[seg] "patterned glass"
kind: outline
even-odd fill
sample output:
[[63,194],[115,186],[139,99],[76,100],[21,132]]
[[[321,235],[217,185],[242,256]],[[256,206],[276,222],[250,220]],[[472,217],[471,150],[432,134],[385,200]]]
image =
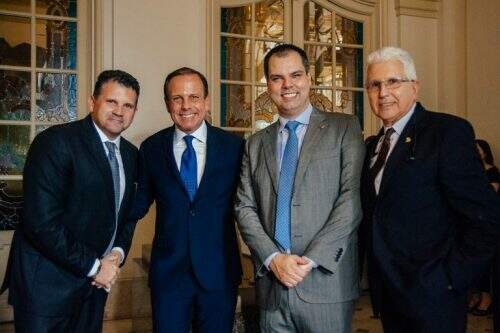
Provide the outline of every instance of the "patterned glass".
[[331,89],[311,89],[310,97],[311,103],[314,107],[322,111],[328,112],[332,112],[336,111],[333,107],[333,93]]
[[38,14],[58,16],[73,17],[77,17],[77,0],[36,0],[36,13]]
[[63,122],[77,120],[77,80],[76,75],[45,73],[37,73],[36,99],[36,121],[52,121]]
[[31,85],[30,74],[29,72],[14,71],[0,70],[0,120],[30,120],[30,98],[31,94],[30,89]]
[[221,126],[228,127],[239,127],[250,128],[252,127],[251,106],[251,86],[223,84],[221,86]]
[[342,90],[336,90],[335,95],[335,106],[339,108],[342,113],[352,114],[357,116],[361,115],[361,120],[363,113],[363,92]]
[[267,41],[256,41],[255,44],[256,51],[255,80],[261,83],[266,83],[264,69],[264,58],[267,52],[278,44],[278,43]]
[[221,32],[225,32],[229,33],[240,34],[250,36],[251,34],[251,14],[252,16],[251,4],[246,6],[239,7],[221,8]]
[[256,130],[262,129],[268,126],[274,122],[278,119],[278,113],[277,108],[270,97],[267,91],[267,87],[258,86],[256,87],[255,112],[255,124]]
[[338,15],[336,15],[335,20],[335,42],[342,44],[363,44],[363,24],[359,22],[353,21]]
[[31,2],[30,0],[0,0],[0,8],[1,10],[5,10],[21,12],[30,12]]
[[363,50],[354,48],[338,47],[336,53],[336,61],[335,82],[337,87],[362,87],[363,83]]
[[30,142],[29,139],[30,130],[29,126],[9,125],[0,125],[0,175],[18,175],[22,174],[23,167]]
[[283,0],[275,1],[270,1],[268,0],[257,3],[255,7],[256,25],[256,37],[262,37],[276,39],[283,39],[284,33],[284,4]]
[[332,42],[332,13],[326,9],[317,4],[312,1],[307,1],[304,6],[304,37],[306,41],[327,42]]
[[27,18],[3,15],[0,15],[0,65],[25,66],[31,66],[30,23],[30,19]]
[[332,46],[329,47],[321,45],[306,45],[305,50],[308,56],[310,63],[309,73],[311,74],[313,85],[320,86],[326,86],[331,87],[333,83],[332,50]]
[[0,180],[0,231],[9,230],[14,230],[19,223],[22,211],[23,198],[22,185],[22,180]]
[[250,62],[251,56],[250,39],[235,38],[225,37],[221,37],[221,79],[244,81],[250,81]]
[[48,128],[52,126],[50,125],[38,125],[36,126],[35,127],[35,134],[37,135]]
[[61,69],[76,69],[77,37],[77,26],[75,22],[48,20],[37,20],[36,27],[37,32],[36,36],[37,52],[37,67]]

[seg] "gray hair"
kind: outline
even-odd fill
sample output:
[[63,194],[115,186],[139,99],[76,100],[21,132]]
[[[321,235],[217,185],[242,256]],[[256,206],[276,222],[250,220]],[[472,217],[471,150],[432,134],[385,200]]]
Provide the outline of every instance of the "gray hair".
[[404,72],[406,79],[411,80],[417,80],[416,70],[413,59],[407,51],[403,49],[396,47],[384,47],[369,54],[367,60],[367,65],[394,60],[400,61],[403,65]]

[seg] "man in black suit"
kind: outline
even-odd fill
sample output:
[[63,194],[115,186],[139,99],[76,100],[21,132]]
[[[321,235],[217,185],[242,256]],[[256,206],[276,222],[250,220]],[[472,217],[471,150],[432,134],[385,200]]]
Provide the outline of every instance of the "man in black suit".
[[119,70],[103,71],[98,77],[93,94],[88,103],[90,114],[84,119],[66,124],[53,126],[39,134],[33,142],[29,150],[24,170],[24,217],[14,236],[4,288],[9,288],[9,302],[14,308],[16,332],[100,332],[107,293],[116,279],[119,270],[118,265],[123,261],[131,243],[134,225],[125,223],[134,194],[135,187],[137,149],[120,135],[132,122],[136,110],[140,87],[137,80],[129,74]]
[[384,332],[454,333],[465,332],[466,312],[466,292],[471,283],[486,269],[498,237],[498,227],[500,220],[500,202],[488,183],[475,150],[473,129],[468,122],[455,116],[427,111],[417,100],[419,86],[412,58],[407,52],[399,48],[387,47],[369,54],[368,60],[366,88],[373,113],[383,121],[383,128],[376,139],[369,141],[362,179],[362,201],[364,213],[362,228],[367,243],[369,280],[373,305],[380,311]]

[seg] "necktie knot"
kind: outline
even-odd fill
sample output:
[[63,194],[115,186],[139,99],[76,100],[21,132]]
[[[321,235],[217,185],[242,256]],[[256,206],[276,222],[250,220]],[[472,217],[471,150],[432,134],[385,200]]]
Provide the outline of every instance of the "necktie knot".
[[388,128],[385,133],[385,139],[390,139],[390,138],[395,131],[394,128],[390,127],[392,128]]
[[105,144],[108,150],[110,155],[115,155],[115,150],[116,146],[115,143],[114,143],[110,141],[106,141]]
[[285,126],[285,128],[290,132],[288,133],[292,132],[295,133],[295,132],[297,128],[300,124],[298,121],[288,121]]
[[194,138],[194,137],[190,135],[187,135],[183,137],[184,140],[187,146],[190,147],[192,146],[192,142]]

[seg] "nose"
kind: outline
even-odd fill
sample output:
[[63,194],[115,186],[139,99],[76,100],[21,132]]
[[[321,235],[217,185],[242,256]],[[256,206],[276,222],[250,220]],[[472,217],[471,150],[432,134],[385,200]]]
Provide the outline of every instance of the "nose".
[[389,91],[389,89],[387,87],[385,82],[381,82],[379,92],[379,97],[384,97],[388,95]]
[[288,87],[292,86],[292,78],[288,77],[285,77],[283,80],[283,86],[284,88],[288,88]]
[[186,98],[182,100],[181,108],[184,110],[186,110],[190,108],[191,102],[190,103],[189,98]]

